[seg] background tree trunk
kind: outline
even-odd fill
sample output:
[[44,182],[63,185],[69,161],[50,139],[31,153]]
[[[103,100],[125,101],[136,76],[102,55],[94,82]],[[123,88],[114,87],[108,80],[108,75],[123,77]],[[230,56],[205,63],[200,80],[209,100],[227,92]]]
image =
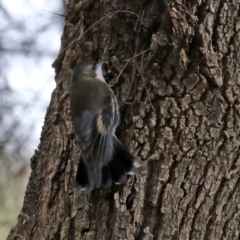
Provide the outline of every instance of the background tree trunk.
[[[25,239],[94,239],[98,240],[117,239],[239,239],[240,219],[240,179],[239,175],[240,157],[240,99],[239,14],[240,10],[238,1],[196,1],[173,1],[167,5],[165,1],[110,0],[98,1],[87,0],[78,2],[70,0],[67,8],[65,28],[62,38],[62,48],[54,64],[57,85],[47,112],[39,147],[31,160],[32,172],[26,192],[23,208],[18,218],[18,223],[8,236],[8,240]],[[121,104],[122,121],[117,134],[123,142],[134,153],[145,161],[141,171],[124,185],[110,190],[95,190],[90,193],[77,191],[73,184],[80,152],[75,142],[69,112],[69,85],[73,67],[78,59],[82,61],[100,58],[108,59],[105,69],[107,79],[121,102],[128,101],[132,104]]]

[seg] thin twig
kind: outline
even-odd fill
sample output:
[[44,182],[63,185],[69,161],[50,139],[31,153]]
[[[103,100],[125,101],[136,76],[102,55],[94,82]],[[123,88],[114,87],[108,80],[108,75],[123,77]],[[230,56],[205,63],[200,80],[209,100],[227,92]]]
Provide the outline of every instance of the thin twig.
[[84,34],[85,34],[91,29],[105,18],[107,17],[105,16],[103,17],[97,21],[93,24],[85,31],[76,39],[65,48],[58,54],[61,54],[62,53],[75,43],[77,41],[81,39]]
[[129,58],[120,72],[116,80],[117,82],[119,78],[124,70],[131,59],[132,58]]
[[109,12],[110,13],[104,16],[100,19],[98,20],[93,24],[85,31],[76,39],[65,48],[59,53],[59,55],[63,53],[65,51],[77,41],[81,39],[84,34],[85,34],[96,25],[99,23],[104,19],[110,15],[114,15],[114,14],[123,12],[124,13],[129,13],[135,15],[139,18],[141,18],[135,13],[130,11],[126,11],[118,10],[119,11]]
[[65,15],[57,13],[43,9],[40,8],[40,10],[51,13],[57,15],[62,16],[60,17],[65,17]]

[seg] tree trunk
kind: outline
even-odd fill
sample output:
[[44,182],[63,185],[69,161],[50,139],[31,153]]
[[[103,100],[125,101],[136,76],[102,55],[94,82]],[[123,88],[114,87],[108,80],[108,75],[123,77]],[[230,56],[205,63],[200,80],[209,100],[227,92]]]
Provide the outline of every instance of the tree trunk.
[[[164,0],[130,0],[79,1],[69,0],[61,50],[54,64],[57,85],[47,112],[39,147],[31,160],[32,172],[26,192],[24,204],[16,226],[9,234],[8,240],[25,239],[94,239],[99,240],[114,239],[205,239],[240,239],[240,178],[239,174],[240,160],[240,63],[239,48],[240,38],[239,5],[238,1],[204,1],[198,0],[169,2],[168,7]],[[73,185],[80,152],[75,141],[69,111],[69,85],[72,74],[71,70],[78,59],[82,61],[101,58],[106,60],[105,76],[121,103],[121,124],[118,129],[117,134],[126,146],[145,162],[138,174],[130,178],[124,186],[116,186],[111,189],[98,189],[91,192],[81,192]]]

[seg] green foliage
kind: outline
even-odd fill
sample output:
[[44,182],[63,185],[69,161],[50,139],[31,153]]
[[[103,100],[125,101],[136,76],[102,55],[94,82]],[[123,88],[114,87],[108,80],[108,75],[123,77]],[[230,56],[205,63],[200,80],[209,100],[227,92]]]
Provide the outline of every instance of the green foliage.
[[11,164],[8,162],[0,160],[0,239],[6,239],[7,236],[12,227],[17,223],[17,217],[20,212],[22,206],[24,194],[29,174],[29,170],[26,165],[22,166],[16,165],[16,163]]

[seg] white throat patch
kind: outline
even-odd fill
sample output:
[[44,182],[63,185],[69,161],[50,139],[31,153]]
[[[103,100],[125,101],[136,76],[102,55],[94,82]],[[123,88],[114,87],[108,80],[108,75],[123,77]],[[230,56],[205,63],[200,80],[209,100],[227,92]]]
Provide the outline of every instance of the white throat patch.
[[98,63],[96,67],[96,72],[98,79],[99,79],[105,82],[105,80],[103,76],[102,65],[102,63]]

